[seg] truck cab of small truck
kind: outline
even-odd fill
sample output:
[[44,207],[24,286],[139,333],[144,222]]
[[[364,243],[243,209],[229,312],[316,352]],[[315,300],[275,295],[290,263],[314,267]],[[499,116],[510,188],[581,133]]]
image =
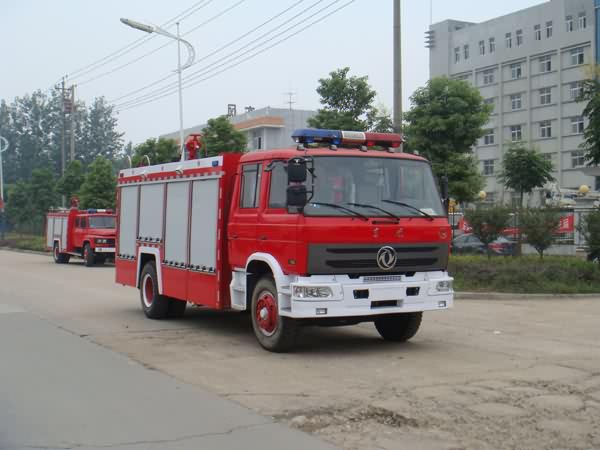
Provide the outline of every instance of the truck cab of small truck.
[[114,260],[116,231],[116,217],[112,210],[100,209],[79,210],[76,205],[68,209],[55,210],[48,213],[47,218],[47,246],[52,252],[54,261],[59,264],[68,263],[72,256],[83,258],[84,264],[88,267],[103,263],[108,259]]
[[[150,319],[181,316],[188,302],[213,308],[249,311],[256,338],[266,350],[284,351],[292,347],[302,325],[348,325],[371,321],[384,340],[405,341],[416,335],[424,311],[444,310],[453,305],[452,279],[446,272],[451,234],[444,205],[429,163],[419,156],[393,151],[402,143],[399,135],[306,129],[293,134],[299,147],[221,156],[121,171],[119,179],[116,282],[140,288],[141,307]],[[373,146],[386,147],[390,151],[370,150]]]

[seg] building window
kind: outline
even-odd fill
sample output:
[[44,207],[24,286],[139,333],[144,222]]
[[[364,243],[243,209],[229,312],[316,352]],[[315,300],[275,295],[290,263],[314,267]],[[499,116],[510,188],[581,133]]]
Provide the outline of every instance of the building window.
[[486,47],[485,45],[485,41],[481,40],[483,41],[479,41],[479,51],[480,55],[485,55]]
[[595,190],[598,191],[600,190],[600,176],[596,176],[595,179]]
[[487,176],[492,176],[494,173],[494,160],[483,160],[483,174]]
[[457,47],[454,49],[455,63],[458,63],[460,60],[460,49],[461,48]]
[[469,45],[464,45],[463,49],[464,51],[464,58],[465,60],[469,59]]
[[574,28],[573,22],[573,18],[571,15],[567,15],[565,20],[566,26],[566,31],[568,32],[572,32]]
[[494,83],[494,71],[493,69],[490,69],[483,71],[483,83],[484,85],[488,85]]
[[493,38],[489,38],[489,52],[494,54],[496,46],[495,42],[495,38],[491,37]]
[[522,108],[522,95],[520,94],[514,94],[510,96],[511,104],[511,109],[514,110],[518,110]]
[[580,13],[579,14],[579,29],[586,29],[587,27],[587,20],[586,13],[584,12]]
[[523,30],[517,30],[516,33],[516,45],[519,46],[523,45]]
[[572,151],[571,154],[571,167],[573,168],[577,168],[585,166],[585,158],[584,151],[578,150],[576,151]]
[[491,145],[495,144],[495,129],[487,129],[489,130],[485,130],[485,133],[483,139],[484,145]]
[[582,134],[584,131],[585,126],[584,125],[584,120],[583,116],[577,116],[571,118],[571,133],[574,134]]
[[510,127],[511,133],[511,140],[514,142],[521,141],[522,139],[522,126],[520,125],[515,125]]
[[551,88],[543,88],[539,90],[540,98],[540,104],[543,105],[547,105],[551,104],[552,101],[551,96]]
[[541,40],[541,24],[540,26],[539,24],[534,26],[534,39],[537,41]]
[[510,69],[511,67],[511,75],[512,79],[520,79],[522,76],[522,65],[521,63],[517,63],[515,64],[511,64]]
[[543,121],[539,123],[540,138],[551,138],[552,136],[552,130],[551,121]]
[[486,105],[490,105],[492,106],[491,110],[491,114],[495,113],[495,98],[487,98],[489,99],[485,99],[484,102]]
[[543,73],[551,72],[552,68],[552,59],[550,55],[546,55],[539,58],[540,68],[540,72]]
[[579,65],[584,64],[584,51],[583,47],[578,47],[570,50],[571,60],[571,65]]
[[506,33],[505,37],[506,39],[506,48],[512,48],[512,34],[510,33]]
[[260,195],[260,186],[261,172],[259,164],[248,164],[243,166],[241,185],[242,183],[242,190],[240,198],[240,208],[257,208],[258,206]]
[[553,23],[552,21],[548,21],[547,23],[546,21],[546,36],[547,38],[551,38],[553,35]]
[[582,96],[583,96],[584,85],[582,81],[576,81],[578,82],[574,82],[570,83],[570,99],[573,100],[577,100]]

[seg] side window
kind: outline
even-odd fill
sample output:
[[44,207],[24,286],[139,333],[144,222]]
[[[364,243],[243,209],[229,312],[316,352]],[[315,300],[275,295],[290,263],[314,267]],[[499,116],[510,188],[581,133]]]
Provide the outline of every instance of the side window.
[[80,218],[76,218],[75,221],[75,226],[76,228],[80,228],[81,227],[80,222]]
[[243,166],[242,172],[241,187],[242,191],[240,197],[240,208],[257,208],[259,203],[260,195],[260,183],[261,177],[260,164],[249,164]]
[[83,228],[87,228],[87,218],[80,218],[80,227]]
[[269,197],[269,201],[268,208],[286,208],[286,198],[287,176],[284,165],[280,163],[276,163],[273,167],[271,173]]

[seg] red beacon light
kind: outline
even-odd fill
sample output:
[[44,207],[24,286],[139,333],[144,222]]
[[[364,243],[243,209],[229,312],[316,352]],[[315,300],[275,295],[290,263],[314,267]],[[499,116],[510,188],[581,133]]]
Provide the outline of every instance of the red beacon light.
[[391,133],[362,132],[350,131],[311,129],[300,129],[295,131],[292,137],[298,144],[306,144],[321,143],[333,146],[343,145],[350,146],[382,147],[389,148],[399,148],[403,142],[402,135]]

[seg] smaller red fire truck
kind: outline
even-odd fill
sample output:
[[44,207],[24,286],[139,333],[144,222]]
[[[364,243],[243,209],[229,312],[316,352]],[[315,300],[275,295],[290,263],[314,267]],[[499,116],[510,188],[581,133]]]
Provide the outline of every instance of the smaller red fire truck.
[[67,264],[72,256],[81,257],[87,267],[102,264],[108,259],[114,259],[115,253],[115,215],[111,209],[94,209],[80,210],[75,200],[70,209],[60,209],[52,210],[47,214],[46,229],[47,246],[53,253],[54,261],[58,264]]

